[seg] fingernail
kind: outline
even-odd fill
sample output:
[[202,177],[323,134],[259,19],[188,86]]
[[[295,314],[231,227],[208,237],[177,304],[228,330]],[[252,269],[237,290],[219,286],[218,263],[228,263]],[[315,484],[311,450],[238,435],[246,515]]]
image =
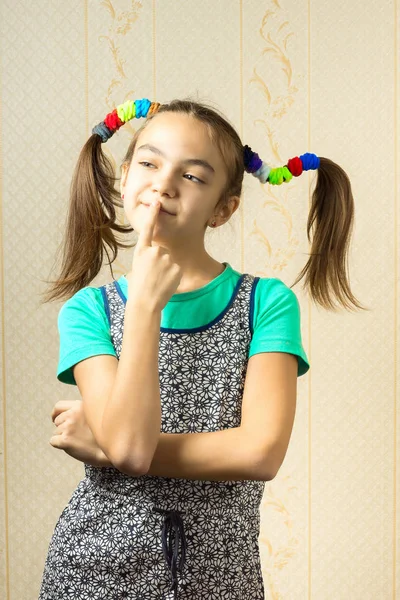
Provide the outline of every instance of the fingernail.
[[156,200],[155,200],[151,202],[152,206],[158,206],[159,204],[160,203]]

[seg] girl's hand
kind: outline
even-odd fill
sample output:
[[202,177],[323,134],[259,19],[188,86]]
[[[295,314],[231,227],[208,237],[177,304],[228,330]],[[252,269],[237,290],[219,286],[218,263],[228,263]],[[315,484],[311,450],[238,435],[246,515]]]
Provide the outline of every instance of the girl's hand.
[[70,401],[60,401],[55,404],[51,416],[54,423],[57,427],[56,431],[50,440],[50,444],[57,449],[61,449],[74,458],[80,461],[98,467],[111,466],[106,456],[98,445],[86,421],[83,409],[83,403],[80,399]]
[[182,277],[182,270],[180,266],[172,261],[170,254],[166,249],[153,243],[154,230],[159,213],[160,203],[156,205],[151,205],[146,209],[148,213],[139,236],[135,249],[132,266],[132,270],[127,277],[129,289],[129,299],[146,305],[156,310],[162,310],[179,285]]

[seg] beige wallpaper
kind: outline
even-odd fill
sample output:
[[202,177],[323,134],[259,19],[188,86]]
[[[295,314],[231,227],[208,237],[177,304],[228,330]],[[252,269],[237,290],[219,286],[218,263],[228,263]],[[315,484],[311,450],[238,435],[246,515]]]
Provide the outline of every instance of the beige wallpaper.
[[[57,315],[61,304],[40,305],[39,298],[62,236],[71,175],[80,149],[92,128],[118,103],[144,97],[161,102],[190,95],[215,103],[236,126],[243,140],[274,166],[284,165],[288,158],[310,151],[338,162],[351,177],[356,204],[356,218],[350,257],[351,289],[371,312],[331,313],[314,306],[299,284],[294,289],[301,303],[303,341],[312,369],[298,381],[298,408],[289,450],[277,478],[267,483],[262,508],[261,555],[267,600],[400,600],[400,433],[399,429],[400,321],[398,113],[399,9],[395,0],[141,0],[70,0],[66,2],[1,0],[1,282],[0,555],[0,598],[7,600],[35,600],[55,523],[84,472],[83,465],[49,444],[54,428],[49,414],[57,400],[79,398],[78,390],[55,380],[58,355]],[[306,175],[285,186],[263,188],[253,177],[246,176],[242,204],[228,227],[208,233],[207,248],[218,261],[228,261],[235,269],[265,277],[279,277],[290,286],[307,260],[306,224],[312,176]],[[129,124],[106,145],[116,163],[121,158],[135,124]],[[118,277],[129,266],[129,252],[115,263]],[[92,284],[97,286],[111,278],[106,268]]]

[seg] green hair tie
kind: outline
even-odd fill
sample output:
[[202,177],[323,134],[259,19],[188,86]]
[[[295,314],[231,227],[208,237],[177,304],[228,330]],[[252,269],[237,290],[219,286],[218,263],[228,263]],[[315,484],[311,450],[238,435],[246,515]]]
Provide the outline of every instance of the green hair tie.
[[119,119],[125,123],[130,120],[136,117],[136,109],[135,102],[133,101],[127,101],[117,107],[117,112]]
[[288,182],[292,179],[293,175],[286,166],[283,167],[275,168],[270,171],[268,179],[268,182],[273,185],[279,185],[284,182]]

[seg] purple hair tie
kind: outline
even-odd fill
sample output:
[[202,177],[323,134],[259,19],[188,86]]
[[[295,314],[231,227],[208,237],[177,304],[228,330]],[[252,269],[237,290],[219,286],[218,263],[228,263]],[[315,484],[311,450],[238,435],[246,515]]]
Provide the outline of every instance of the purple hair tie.
[[244,145],[244,163],[246,172],[250,173],[254,173],[260,169],[262,165],[262,161],[258,154],[252,151],[248,145]]

